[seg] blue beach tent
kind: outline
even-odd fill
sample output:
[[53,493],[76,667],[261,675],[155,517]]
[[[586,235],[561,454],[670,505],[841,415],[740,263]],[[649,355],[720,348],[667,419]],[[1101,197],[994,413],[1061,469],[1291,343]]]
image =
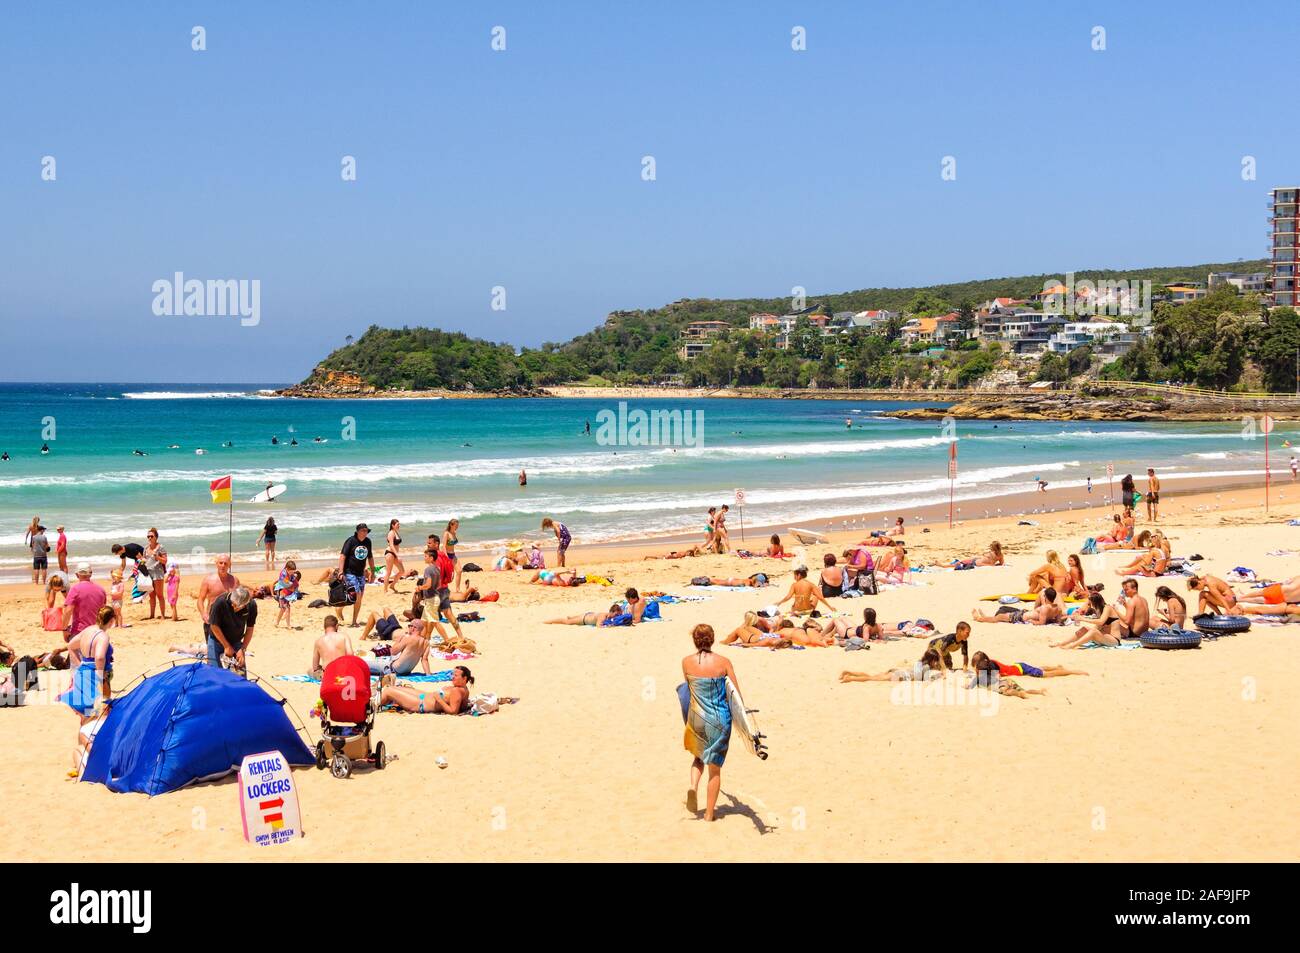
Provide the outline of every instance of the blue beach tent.
[[173,791],[195,781],[219,777],[237,768],[245,755],[278,749],[290,765],[313,765],[316,759],[288,719],[282,704],[256,684],[225,670],[200,663],[179,665],[146,679],[119,699],[114,699],[96,736],[81,780],[102,783],[114,792],[141,792],[152,796]]

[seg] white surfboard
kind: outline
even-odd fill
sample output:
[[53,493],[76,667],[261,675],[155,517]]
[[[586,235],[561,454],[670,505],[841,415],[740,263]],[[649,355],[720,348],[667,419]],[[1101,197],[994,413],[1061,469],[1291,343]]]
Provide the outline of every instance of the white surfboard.
[[287,490],[287,486],[283,484],[275,484],[269,488],[260,492],[250,499],[250,503],[265,503],[273,501]]
[[828,542],[828,538],[824,535],[813,530],[796,527],[789,527],[789,532],[797,538],[801,543],[808,544],[824,544]]
[[728,704],[731,712],[733,729],[739,732],[748,749],[761,760],[766,760],[768,756],[765,743],[765,735],[760,731],[754,718],[756,711],[746,707],[738,689],[731,679],[727,677],[726,682]]

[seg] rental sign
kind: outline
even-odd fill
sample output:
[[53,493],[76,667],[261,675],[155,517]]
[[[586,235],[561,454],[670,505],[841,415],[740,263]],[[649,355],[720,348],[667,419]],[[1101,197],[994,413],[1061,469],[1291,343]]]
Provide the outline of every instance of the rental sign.
[[302,835],[300,810],[290,768],[280,751],[270,751],[246,756],[241,763],[239,777],[241,812],[245,839],[252,844],[263,846],[287,843]]

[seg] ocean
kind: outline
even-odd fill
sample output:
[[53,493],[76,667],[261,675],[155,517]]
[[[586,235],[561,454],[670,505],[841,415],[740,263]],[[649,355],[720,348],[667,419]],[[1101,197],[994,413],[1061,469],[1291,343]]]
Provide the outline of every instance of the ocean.
[[[219,475],[234,477],[233,550],[250,558],[267,515],[278,520],[280,555],[318,561],[333,557],[356,523],[365,521],[381,541],[391,519],[401,519],[408,557],[428,532],[442,532],[448,519],[458,516],[463,549],[492,549],[508,538],[553,539],[539,527],[545,515],[566,523],[579,543],[703,531],[708,506],[734,502],[735,489],[744,489],[746,525],[824,525],[838,517],[948,501],[948,438],[938,421],[900,420],[891,413],[914,404],[890,402],[737,399],[628,401],[624,439],[655,437],[636,428],[636,411],[679,410],[701,425],[697,434],[680,427],[657,435],[679,445],[610,444],[615,427],[601,425],[619,405],[610,399],[312,400],[274,397],[274,385],[76,384],[0,384],[0,472],[0,576],[16,578],[31,564],[22,533],[33,515],[39,515],[53,542],[55,526],[65,525],[73,557],[107,567],[113,542],[142,541],[147,527],[156,526],[171,555],[226,551],[230,510],[210,502],[208,483]],[[1030,490],[1039,476],[1053,487],[1082,485],[1089,475],[1104,497],[1107,462],[1145,486],[1145,467],[1157,464],[1163,478],[1263,472],[1263,439],[1244,440],[1240,423],[1094,423],[957,421],[959,466],[954,495],[966,518],[998,512],[998,497]],[[1272,437],[1273,469],[1284,472],[1296,425],[1282,423]],[[270,505],[246,503],[268,483],[285,483],[289,490]],[[529,475],[527,488],[516,482],[521,468]]]

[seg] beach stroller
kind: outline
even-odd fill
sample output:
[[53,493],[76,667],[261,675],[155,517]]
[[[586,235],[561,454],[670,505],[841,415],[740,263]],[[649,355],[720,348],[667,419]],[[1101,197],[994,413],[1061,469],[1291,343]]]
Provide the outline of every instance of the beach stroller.
[[322,715],[322,738],[316,745],[316,766],[321,769],[328,767],[335,778],[350,777],[355,762],[370,762],[377,769],[384,769],[386,760],[385,746],[382,741],[370,746],[375,713],[371,704],[371,676],[367,663],[359,657],[347,655],[330,662],[323,672],[320,696],[325,709]]

